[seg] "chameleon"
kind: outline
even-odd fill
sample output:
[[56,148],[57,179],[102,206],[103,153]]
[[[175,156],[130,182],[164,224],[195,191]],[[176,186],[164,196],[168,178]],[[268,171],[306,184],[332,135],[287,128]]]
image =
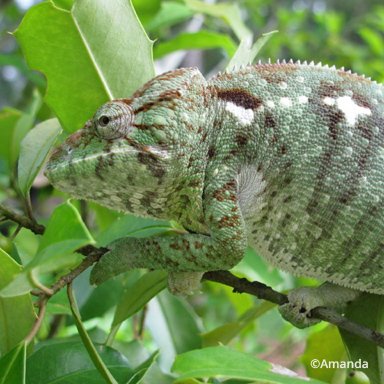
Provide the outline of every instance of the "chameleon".
[[185,229],[186,233],[146,238],[121,238],[110,244],[108,250],[91,272],[91,282],[96,283],[133,268],[166,269],[169,273],[169,287],[175,293],[188,293],[196,288],[204,272],[230,269],[242,259],[249,244],[271,265],[297,276],[314,277],[326,283],[317,288],[303,287],[289,292],[289,302],[279,307],[283,316],[298,326],[308,326],[317,320],[310,318],[310,310],[321,305],[339,306],[356,298],[362,292],[384,295],[384,86],[363,76],[325,65],[291,60],[256,64],[219,73],[207,81],[197,68],[181,68],[159,75],[148,82],[130,97],[109,101],[100,107],[84,127],[71,135],[52,154],[46,168],[46,175],[54,186],[76,198],[94,201],[109,208],[139,216],[178,221]]

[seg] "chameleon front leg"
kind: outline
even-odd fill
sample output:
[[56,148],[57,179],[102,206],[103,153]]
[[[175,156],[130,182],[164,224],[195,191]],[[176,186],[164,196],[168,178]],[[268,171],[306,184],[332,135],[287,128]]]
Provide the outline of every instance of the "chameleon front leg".
[[169,271],[169,289],[175,293],[187,294],[196,289],[204,272],[221,269],[230,269],[240,261],[244,255],[247,242],[244,224],[237,197],[237,183],[235,179],[221,177],[221,180],[216,178],[214,183],[208,184],[204,192],[204,218],[209,230],[209,234],[202,234],[190,233],[183,235],[157,236],[149,238],[122,238],[112,243],[107,247],[111,250],[104,255],[94,268],[91,275],[91,282],[97,284],[125,271],[136,268],[164,269]]

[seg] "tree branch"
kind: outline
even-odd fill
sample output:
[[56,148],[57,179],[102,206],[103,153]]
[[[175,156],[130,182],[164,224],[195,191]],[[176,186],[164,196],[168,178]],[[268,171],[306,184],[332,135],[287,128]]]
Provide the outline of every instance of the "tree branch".
[[[207,272],[203,275],[203,279],[221,283],[228,286],[232,287],[234,292],[243,293],[247,293],[257,297],[274,303],[280,305],[288,302],[288,298],[287,295],[280,293],[265,285],[259,282],[251,282],[244,278],[238,278],[228,271],[213,271],[211,272]],[[330,308],[318,307],[311,311],[311,317],[319,319],[335,325],[349,332],[372,342],[380,347],[384,348],[384,335],[378,332],[364,326],[351,321]]]
[[[238,278],[228,271],[213,271],[204,273],[203,279],[212,281],[227,285],[232,287],[234,292],[252,294],[260,299],[269,301],[279,305],[287,303],[288,299],[286,295],[278,292],[260,282],[251,282],[244,278]],[[38,305],[40,309],[38,319],[27,339],[33,338],[40,326],[44,316],[46,303],[57,292],[70,283],[85,270],[98,261],[107,250],[106,248],[97,248],[92,245],[86,245],[76,251],[86,256],[82,263],[67,274],[63,276],[51,287],[49,292],[40,292],[39,295]],[[349,320],[330,308],[319,307],[311,310],[311,316],[333,324],[349,332],[359,336],[374,343],[375,344],[384,348],[384,335],[366,327],[353,322]],[[27,228],[36,234],[43,234],[45,230],[44,226],[37,223],[26,216],[18,214],[0,203],[0,211],[2,216],[19,224],[19,226]]]
[[3,217],[4,217],[18,224],[22,227],[29,229],[34,233],[39,235],[43,234],[45,230],[44,226],[37,223],[33,220],[26,216],[17,213],[2,204],[0,204],[0,211]]

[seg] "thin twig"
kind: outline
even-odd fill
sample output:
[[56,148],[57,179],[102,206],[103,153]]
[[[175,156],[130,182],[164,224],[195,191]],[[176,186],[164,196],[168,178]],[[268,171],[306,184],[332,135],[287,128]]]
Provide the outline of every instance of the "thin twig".
[[49,298],[45,297],[43,299],[38,301],[38,306],[39,308],[38,315],[37,319],[32,328],[30,332],[25,339],[25,340],[27,344],[31,342],[34,338],[38,332],[44,319],[46,310],[46,306],[48,299]]
[[[241,280],[228,271],[213,271],[204,274],[203,279],[221,283],[230,286],[234,289],[234,292],[250,294],[259,298],[265,300],[281,305],[288,302],[288,297],[259,282],[251,282],[243,278]],[[310,312],[312,318],[316,318],[335,325],[349,332],[368,340],[381,347],[384,348],[384,335],[378,332],[364,326],[356,323],[344,317],[334,310],[329,308],[321,307],[317,307]]]
[[83,255],[87,256],[79,265],[70,272],[59,279],[56,283],[51,286],[52,295],[53,295],[70,283],[79,275],[85,270],[98,261],[101,257],[107,250],[103,248],[98,248],[91,246],[87,246],[77,251]]
[[21,215],[15,212],[2,204],[0,204],[0,211],[4,217],[17,223],[23,227],[29,229],[36,234],[40,235],[44,233],[45,228],[41,225],[32,220],[28,217],[24,215]]

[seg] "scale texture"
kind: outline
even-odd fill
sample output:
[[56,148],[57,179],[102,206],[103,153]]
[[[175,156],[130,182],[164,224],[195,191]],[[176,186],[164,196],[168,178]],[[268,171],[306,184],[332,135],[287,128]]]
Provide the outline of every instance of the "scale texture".
[[53,154],[47,167],[47,175],[53,185],[75,197],[94,201],[113,209],[142,216],[177,220],[188,232],[184,234],[141,239],[127,238],[118,240],[110,245],[111,252],[105,255],[93,271],[92,280],[98,282],[131,268],[165,269],[171,272],[173,290],[185,291],[205,271],[231,268],[241,260],[248,244],[252,245],[261,256],[280,269],[302,276],[309,276],[361,291],[384,294],[384,87],[362,76],[320,65],[286,62],[273,64],[261,64],[219,74],[207,82],[197,69],[185,68],[163,74],[148,82],[130,98],[111,101],[102,106],[84,128],[70,136]]

